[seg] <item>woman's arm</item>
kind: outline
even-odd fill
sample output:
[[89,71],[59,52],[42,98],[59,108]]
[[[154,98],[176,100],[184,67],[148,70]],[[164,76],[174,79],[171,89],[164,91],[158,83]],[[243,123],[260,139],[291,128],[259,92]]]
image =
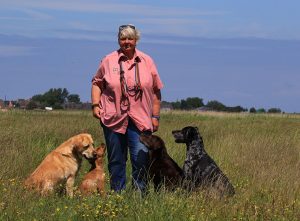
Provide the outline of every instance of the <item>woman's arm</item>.
[[153,132],[157,131],[159,126],[160,109],[161,97],[161,92],[160,90],[156,90],[154,93],[153,104],[152,116]]
[[94,117],[100,119],[100,108],[99,106],[100,102],[101,90],[97,85],[93,84],[92,83],[91,94],[92,107],[93,115]]

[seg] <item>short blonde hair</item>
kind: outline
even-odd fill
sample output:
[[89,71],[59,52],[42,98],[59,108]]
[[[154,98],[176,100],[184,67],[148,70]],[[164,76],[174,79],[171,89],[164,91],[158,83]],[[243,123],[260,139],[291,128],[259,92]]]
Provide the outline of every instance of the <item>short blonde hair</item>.
[[137,30],[134,25],[130,24],[126,25],[122,25],[119,27],[118,40],[122,39],[123,38],[132,38],[136,40],[137,41],[141,40],[140,39],[140,31]]

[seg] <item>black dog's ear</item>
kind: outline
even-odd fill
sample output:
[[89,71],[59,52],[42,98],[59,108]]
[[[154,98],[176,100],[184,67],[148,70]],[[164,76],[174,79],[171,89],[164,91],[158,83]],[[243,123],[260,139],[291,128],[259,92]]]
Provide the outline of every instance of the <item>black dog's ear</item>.
[[193,131],[193,127],[187,127],[185,131],[185,135],[184,136],[186,140],[190,142],[191,141],[192,141],[194,136],[192,135],[194,134]]

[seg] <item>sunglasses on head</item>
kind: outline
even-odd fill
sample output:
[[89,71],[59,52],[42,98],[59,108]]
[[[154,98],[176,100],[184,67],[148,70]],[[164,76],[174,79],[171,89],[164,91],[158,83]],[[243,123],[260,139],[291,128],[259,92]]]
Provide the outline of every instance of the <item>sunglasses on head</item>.
[[128,27],[129,27],[134,30],[135,30],[135,26],[131,25],[122,25],[119,27],[119,31],[120,31]]

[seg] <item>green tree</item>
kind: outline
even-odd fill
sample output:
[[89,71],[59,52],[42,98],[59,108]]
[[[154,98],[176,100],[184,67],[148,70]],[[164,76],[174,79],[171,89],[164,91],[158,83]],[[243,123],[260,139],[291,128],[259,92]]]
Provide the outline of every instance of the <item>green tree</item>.
[[186,99],[187,109],[194,109],[199,107],[204,106],[203,101],[204,100],[198,97],[189,97]]
[[248,110],[240,106],[235,106],[233,107],[225,107],[225,111],[230,112],[245,112]]
[[226,106],[220,102],[218,101],[214,100],[212,101],[208,101],[206,105],[205,106],[213,110],[218,111],[224,111],[226,110]]
[[183,99],[179,101],[173,102],[171,102],[173,108],[176,109],[181,109],[186,110],[195,109],[199,107],[204,106],[202,98],[194,97],[188,97],[187,99]]
[[63,88],[54,89],[56,88],[51,88],[50,90],[43,95],[45,100],[48,105],[52,106],[56,105],[60,105],[64,104],[67,100],[67,97],[69,93],[66,88],[62,89]]
[[257,113],[266,113],[266,110],[263,108],[259,108],[257,111]]
[[80,103],[80,99],[79,95],[75,94],[71,94],[67,96],[67,101],[72,103],[79,104]]
[[31,100],[30,100],[28,104],[26,106],[27,111],[28,110],[32,110],[38,107],[37,103],[35,101]]
[[251,113],[256,113],[256,109],[253,107],[251,107],[249,111]]
[[279,108],[270,108],[269,110],[268,108],[268,113],[281,113],[281,109]]
[[186,110],[189,109],[188,104],[186,101],[187,100],[182,99],[180,103],[180,109]]
[[176,109],[180,109],[181,107],[181,102],[177,100],[176,102],[171,102],[173,108]]
[[34,95],[31,100],[37,104],[38,106],[38,107],[42,108],[46,106],[51,106],[55,109],[61,109],[63,104],[67,101],[67,98],[69,94],[68,90],[65,88],[51,88],[51,89],[43,94]]

